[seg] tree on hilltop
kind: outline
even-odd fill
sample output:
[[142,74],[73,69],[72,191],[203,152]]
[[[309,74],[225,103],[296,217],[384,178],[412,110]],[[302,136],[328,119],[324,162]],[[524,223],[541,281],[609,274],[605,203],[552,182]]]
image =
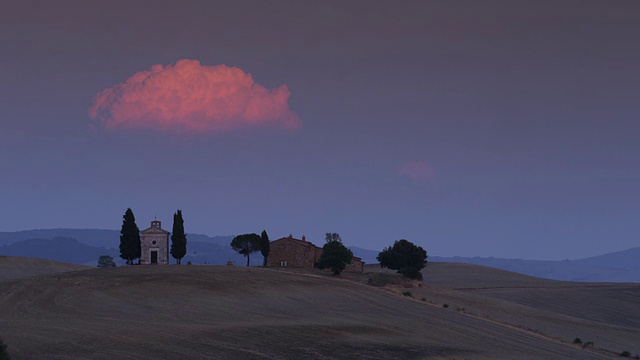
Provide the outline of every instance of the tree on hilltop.
[[265,229],[261,234],[260,250],[262,255],[263,255],[263,266],[267,266],[268,257],[270,252],[270,241],[267,233]]
[[394,270],[406,277],[419,280],[422,280],[422,275],[420,271],[427,265],[427,252],[423,248],[412,243],[404,239],[394,241],[394,245],[386,248],[375,258],[380,262],[381,267],[385,267]]
[[171,239],[171,247],[170,252],[172,256],[176,259],[178,265],[182,264],[181,263],[181,259],[186,255],[187,249],[186,247],[187,241],[186,235],[184,231],[184,223],[181,210],[177,210],[173,217],[173,225]]
[[123,221],[120,238],[120,257],[126,261],[127,265],[133,264],[133,260],[141,257],[141,247],[139,229],[135,222],[135,218],[131,208],[128,208],[123,217]]
[[254,233],[246,234],[235,236],[230,245],[234,250],[243,255],[247,258],[247,266],[251,265],[250,264],[250,253],[255,252],[260,250],[261,242],[261,237]]
[[353,255],[352,251],[344,246],[338,233],[327,233],[325,238],[326,242],[323,247],[323,251],[321,256],[316,264],[316,268],[323,269],[328,268],[332,270],[335,275],[339,275],[353,259]]

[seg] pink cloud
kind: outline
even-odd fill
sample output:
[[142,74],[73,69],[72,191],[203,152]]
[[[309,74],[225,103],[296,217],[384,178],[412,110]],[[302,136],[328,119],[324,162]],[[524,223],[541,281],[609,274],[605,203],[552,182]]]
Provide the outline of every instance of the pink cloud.
[[437,181],[437,177],[433,169],[430,164],[425,161],[410,161],[400,166],[399,171],[399,175],[407,177],[416,182],[426,182],[434,185]]
[[88,115],[99,122],[104,128],[178,130],[199,133],[213,133],[254,126],[273,126],[291,129],[298,128],[301,124],[295,113],[289,109],[288,100],[291,94],[287,86],[283,85],[273,89],[268,89],[254,82],[252,76],[241,69],[224,65],[208,66],[201,65],[197,60],[179,60],[175,65],[154,65],[150,70],[136,73],[121,83],[100,92],[93,99]]

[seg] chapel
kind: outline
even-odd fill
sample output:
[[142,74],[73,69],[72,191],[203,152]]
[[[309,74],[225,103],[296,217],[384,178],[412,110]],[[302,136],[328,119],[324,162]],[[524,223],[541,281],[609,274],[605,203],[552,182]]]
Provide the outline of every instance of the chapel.
[[150,227],[140,232],[141,238],[141,254],[140,263],[141,265],[154,264],[169,264],[169,238],[170,232],[167,231],[161,228],[161,221],[157,220],[153,220]]

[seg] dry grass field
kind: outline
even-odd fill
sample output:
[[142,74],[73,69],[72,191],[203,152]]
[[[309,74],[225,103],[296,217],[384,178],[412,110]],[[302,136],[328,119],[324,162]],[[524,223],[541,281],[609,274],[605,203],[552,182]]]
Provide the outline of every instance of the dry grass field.
[[0,281],[12,279],[16,279],[46,274],[62,273],[64,272],[90,269],[91,268],[83,265],[73,264],[49,260],[24,257],[0,256]]
[[[499,280],[485,279],[481,290],[475,290],[464,280],[448,279],[449,283],[436,286],[435,274],[450,275],[457,265],[446,264],[442,267],[429,264],[425,287],[414,283],[404,283],[413,288],[367,286],[373,274],[350,274],[337,278],[320,271],[288,271],[272,269],[218,266],[135,266],[110,269],[94,269],[0,281],[0,336],[4,337],[14,358],[19,359],[388,359],[604,359],[616,356],[603,346],[608,335],[595,333],[600,329],[617,331],[618,336],[628,330],[627,339],[640,339],[639,326],[565,315],[557,306],[571,307],[573,303],[535,306],[535,293],[519,296],[513,282],[502,288]],[[571,340],[550,327],[532,328],[527,325],[529,320],[548,326],[551,321],[544,317],[555,317],[559,330],[567,318],[579,326],[571,329]],[[569,342],[576,336],[595,342],[596,347],[584,349]],[[638,287],[627,285],[632,293],[637,295]],[[632,352],[634,341],[623,343]],[[591,338],[587,330],[598,324]],[[441,307],[443,300],[452,304],[449,308]],[[401,291],[412,291],[412,296],[402,296]],[[636,308],[628,318],[638,317]],[[466,306],[465,311],[455,310],[456,306]],[[540,288],[542,296],[552,296]],[[585,303],[600,295],[592,295]]]

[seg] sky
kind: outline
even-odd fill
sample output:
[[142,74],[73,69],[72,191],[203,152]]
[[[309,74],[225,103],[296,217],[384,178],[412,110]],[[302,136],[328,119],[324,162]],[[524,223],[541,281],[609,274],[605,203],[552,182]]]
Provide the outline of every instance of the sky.
[[556,260],[580,258],[640,246],[640,85],[640,4],[637,0],[601,1],[232,1],[8,1],[4,1],[0,20],[0,231],[55,228],[120,229],[125,210],[131,206],[141,229],[156,217],[170,230],[173,212],[182,209],[187,233],[227,235],[267,231],[272,239],[292,234],[322,245],[325,232],[338,232],[346,245],[379,250],[404,237],[438,256],[484,256]]

